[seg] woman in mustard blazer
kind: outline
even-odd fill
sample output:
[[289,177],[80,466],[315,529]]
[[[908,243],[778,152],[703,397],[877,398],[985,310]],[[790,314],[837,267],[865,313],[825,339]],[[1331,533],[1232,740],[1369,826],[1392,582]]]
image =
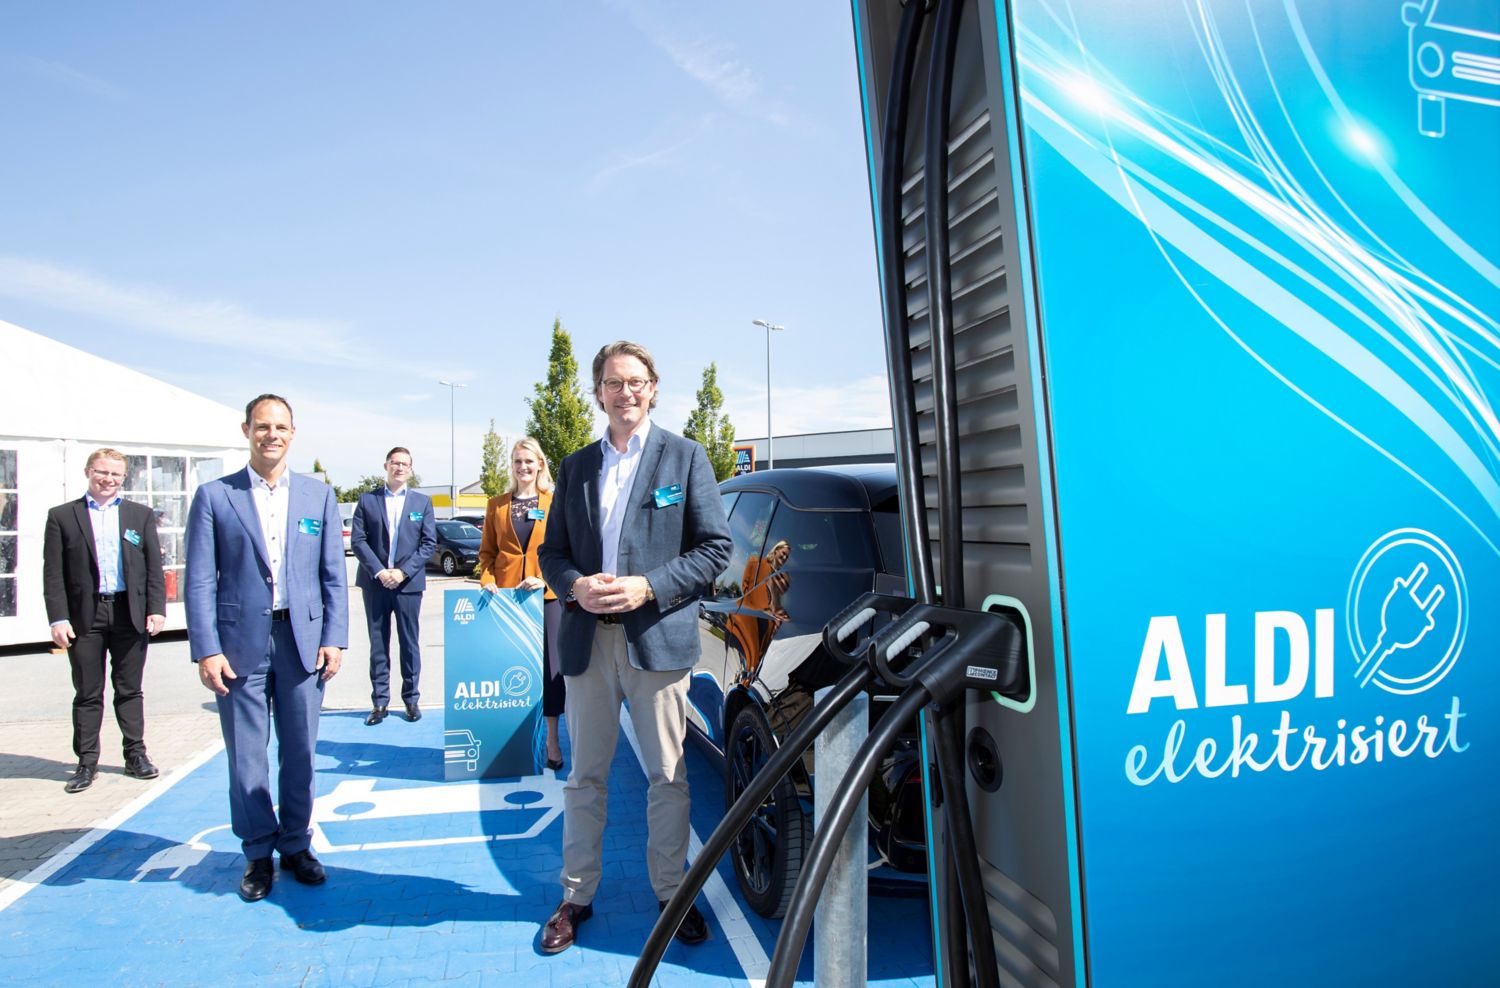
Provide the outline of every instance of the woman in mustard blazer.
[[563,766],[559,735],[559,719],[565,707],[565,685],[556,652],[561,604],[542,579],[536,553],[544,538],[552,500],[553,480],[540,444],[531,436],[517,441],[512,448],[509,493],[488,499],[479,556],[481,589],[514,588],[525,590],[544,589],[544,649],[548,674],[544,677],[543,714],[546,730],[546,767],[556,771]]

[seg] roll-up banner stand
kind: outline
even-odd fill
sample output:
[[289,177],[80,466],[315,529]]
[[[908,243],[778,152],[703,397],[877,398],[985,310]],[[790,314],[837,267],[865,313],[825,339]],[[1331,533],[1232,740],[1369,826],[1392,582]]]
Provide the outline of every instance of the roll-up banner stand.
[[542,754],[540,706],[544,679],[543,652],[543,598],[542,591],[449,589],[445,591],[445,706],[444,757],[446,781],[535,775],[540,771]]

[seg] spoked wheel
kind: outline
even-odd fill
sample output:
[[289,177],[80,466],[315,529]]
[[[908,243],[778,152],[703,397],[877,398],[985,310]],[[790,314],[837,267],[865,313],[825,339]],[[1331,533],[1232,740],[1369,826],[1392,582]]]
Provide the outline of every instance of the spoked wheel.
[[[792,781],[783,778],[765,802],[754,813],[729,849],[739,886],[752,909],[766,918],[779,918],[785,913],[798,878],[810,830]],[[726,748],[726,805],[733,805],[775,750],[774,738],[765,717],[753,703],[742,708],[734,718]]]
[[457,566],[455,557],[450,553],[445,553],[442,558],[441,563],[441,567],[442,571],[445,575],[452,576],[456,571]]

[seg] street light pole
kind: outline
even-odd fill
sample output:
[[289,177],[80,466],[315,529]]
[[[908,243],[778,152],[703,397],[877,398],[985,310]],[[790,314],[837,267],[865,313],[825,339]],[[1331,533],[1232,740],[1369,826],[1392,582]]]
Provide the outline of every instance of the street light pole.
[[463,383],[444,381],[438,381],[440,385],[450,388],[450,518],[457,514],[457,498],[455,436],[455,422],[454,413],[456,389],[467,386]]
[[773,331],[782,331],[786,328],[781,325],[773,324],[765,320],[755,319],[752,324],[766,328],[766,366],[767,388],[767,469],[771,468],[773,464],[774,445],[772,421],[771,368],[771,335]]

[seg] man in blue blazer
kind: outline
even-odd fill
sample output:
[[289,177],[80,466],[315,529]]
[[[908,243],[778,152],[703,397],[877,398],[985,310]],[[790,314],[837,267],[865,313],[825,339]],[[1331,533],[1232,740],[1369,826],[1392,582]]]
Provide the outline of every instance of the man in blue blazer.
[[[341,522],[332,488],[308,475],[293,476],[286,456],[295,431],[290,405],[280,396],[264,394],[249,402],[242,430],[250,443],[248,468],[199,486],[192,502],[186,532],[186,605],[191,659],[198,665],[200,681],[215,693],[228,756],[231,824],[248,862],[238,890],[245,902],[265,898],[273,884],[272,850],[280,853],[281,865],[303,884],[320,885],[327,876],[310,850],[315,750],[324,683],[337,673],[347,641],[347,596]],[[273,807],[267,752],[273,711],[279,745],[278,797]]]
[[[568,456],[562,464],[544,542],[538,555],[545,582],[566,600],[559,631],[559,653],[568,691],[566,712],[573,766],[564,789],[563,901],[542,928],[540,950],[554,954],[574,944],[578,925],[590,918],[600,876],[609,769],[619,733],[621,702],[627,699],[648,782],[647,874],[662,907],[681,883],[689,842],[689,796],[684,752],[688,678],[700,655],[696,601],[728,563],[732,541],[713,470],[702,446],[649,423],[658,379],[650,353],[639,344],[621,341],[604,346],[593,360],[594,392],[610,421],[605,437]],[[693,945],[709,938],[706,922],[695,906],[677,929],[677,939]]]
[[370,676],[372,688],[372,710],[365,723],[374,726],[386,718],[389,694],[391,616],[395,614],[400,648],[401,695],[409,722],[421,719],[419,679],[421,665],[419,626],[421,604],[426,581],[426,565],[436,547],[436,526],[431,500],[422,493],[407,489],[414,465],[409,449],[395,446],[385,459],[386,486],[361,496],[352,519],[351,547],[357,561],[356,584],[362,591],[370,644]]

